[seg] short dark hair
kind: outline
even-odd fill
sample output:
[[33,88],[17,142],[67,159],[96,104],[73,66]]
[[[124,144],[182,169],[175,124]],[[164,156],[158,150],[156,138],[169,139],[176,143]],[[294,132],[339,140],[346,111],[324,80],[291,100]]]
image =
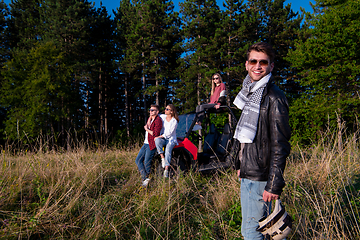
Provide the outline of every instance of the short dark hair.
[[151,104],[150,107],[154,107],[157,108],[157,109],[160,113],[160,109],[159,105],[155,104]]
[[249,56],[251,51],[263,52],[269,56],[270,62],[274,62],[275,58],[275,52],[273,48],[269,43],[263,42],[259,42],[250,46],[247,52],[247,60],[249,60]]

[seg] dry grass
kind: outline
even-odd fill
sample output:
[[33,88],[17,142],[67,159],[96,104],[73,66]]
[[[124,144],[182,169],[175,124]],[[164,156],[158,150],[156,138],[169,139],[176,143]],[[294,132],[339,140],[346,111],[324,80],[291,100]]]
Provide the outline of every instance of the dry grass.
[[[134,162],[140,146],[127,149],[86,150],[82,148],[62,153],[48,152],[29,153],[25,152],[15,155],[3,151],[0,156],[0,239],[241,239],[240,229],[241,213],[239,198],[239,185],[235,172],[231,171],[208,176],[203,176],[191,172],[168,181],[154,176],[147,189],[140,188],[140,178]],[[287,166],[286,175],[287,184],[282,199],[294,220],[294,233],[289,239],[359,239],[360,235],[359,223],[360,197],[360,155],[358,134],[355,134],[339,145],[336,138],[326,137],[323,142],[304,149],[294,146]]]
[[296,233],[296,239],[360,239],[360,233],[359,223],[360,219],[360,162],[359,133],[349,136],[346,142],[338,144],[338,140],[335,136],[330,134],[322,143],[314,145],[306,149],[294,148],[294,153],[291,155],[286,173],[287,185],[284,196],[288,205],[288,209],[295,219]]

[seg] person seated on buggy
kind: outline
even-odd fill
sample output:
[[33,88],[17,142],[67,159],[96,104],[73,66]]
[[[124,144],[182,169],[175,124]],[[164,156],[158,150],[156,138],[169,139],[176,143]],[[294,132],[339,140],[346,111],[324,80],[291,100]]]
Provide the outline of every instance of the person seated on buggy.
[[202,104],[197,106],[196,108],[196,112],[199,113],[199,120],[197,124],[201,125],[202,120],[204,115],[200,113],[206,109],[213,108],[219,109],[220,105],[224,105],[226,102],[225,96],[226,94],[226,89],[225,85],[222,80],[221,76],[219,73],[215,73],[212,77],[212,88],[211,92],[210,101],[208,104]]
[[[157,150],[161,157],[162,167],[164,168],[164,172],[163,176],[166,178],[169,178],[169,170],[172,154],[172,150],[174,146],[178,144],[177,140],[176,131],[179,120],[178,115],[176,108],[173,104],[168,104],[165,110],[165,114],[161,114],[160,116],[163,122],[163,128],[160,135],[155,138],[155,143]],[[165,145],[165,156],[163,149]]]

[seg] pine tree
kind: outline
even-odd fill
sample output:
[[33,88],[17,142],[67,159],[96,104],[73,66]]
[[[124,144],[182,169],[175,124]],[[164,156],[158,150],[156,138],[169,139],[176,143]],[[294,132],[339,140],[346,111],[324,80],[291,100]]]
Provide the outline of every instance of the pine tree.
[[319,1],[315,5],[315,13],[310,21],[312,27],[305,32],[311,34],[309,38],[305,41],[298,41],[295,50],[290,51],[288,60],[296,67],[302,77],[298,80],[301,85],[305,87],[306,91],[302,94],[302,98],[296,100],[293,105],[291,110],[293,122],[292,123],[294,137],[307,142],[314,140],[330,123],[330,127],[336,127],[340,123],[339,119],[344,120],[348,127],[353,127],[360,109],[359,84],[359,78],[360,68],[358,61],[360,54],[359,46],[360,32],[360,21],[358,17],[360,13],[360,7],[357,0],[353,0],[339,1],[335,0]]
[[232,98],[236,96],[238,92],[242,82],[246,75],[244,68],[244,64],[246,60],[246,52],[251,42],[256,41],[256,35],[254,30],[257,26],[259,17],[258,14],[246,6],[243,1],[235,0],[228,0],[224,2],[224,9],[221,13],[222,18],[220,23],[216,30],[216,33],[213,39],[212,44],[219,53],[220,58],[216,68],[219,69],[218,71],[223,73],[223,78],[227,84],[228,96],[228,103],[230,103],[230,97]]
[[41,35],[41,27],[42,23],[40,17],[40,11],[41,7],[44,3],[44,0],[15,0],[10,3],[10,9],[11,17],[9,21],[9,31],[10,41],[9,43],[11,48],[18,47],[22,49],[29,49],[33,48],[34,44],[38,42]]
[[119,78],[121,79],[124,98],[124,114],[121,116],[124,123],[125,121],[127,136],[130,136],[130,132],[136,135],[138,129],[142,132],[143,128],[136,129],[136,123],[143,127],[144,115],[144,102],[143,85],[140,81],[141,75],[141,55],[142,49],[140,49],[139,40],[137,36],[139,32],[136,27],[139,22],[139,17],[136,10],[136,6],[128,0],[122,0],[115,16],[117,23],[116,33],[117,39],[117,49],[119,56],[118,58],[119,62]]
[[108,14],[104,6],[101,6],[92,16],[90,38],[88,43],[90,48],[88,60],[91,65],[89,65],[89,69],[92,74],[90,79],[83,86],[87,88],[81,90],[86,93],[87,98],[86,103],[87,109],[85,109],[85,129],[89,130],[95,125],[99,131],[101,144],[103,143],[108,139],[110,132],[117,128],[119,121],[117,115],[119,111],[118,107],[119,103],[117,96],[117,92],[119,89],[119,85],[117,80],[114,76],[116,66],[114,60],[116,58],[114,33],[115,35],[115,24]]
[[9,16],[10,12],[8,7],[2,0],[0,3],[0,52],[0,67],[9,57],[10,51],[9,32],[8,33]]
[[249,7],[256,10],[259,15],[259,23],[253,31],[255,31],[260,40],[270,43],[274,48],[276,52],[275,67],[272,74],[275,76],[275,82],[280,86],[287,83],[285,82],[292,77],[292,70],[290,67],[291,64],[285,60],[288,50],[294,48],[295,40],[299,38],[299,33],[301,22],[304,17],[292,11],[290,4],[284,6],[285,0],[260,1],[256,0],[248,1]]
[[[2,0],[0,3],[1,14],[0,15],[0,70],[0,84],[1,86],[4,81],[3,76],[3,71],[4,71],[3,67],[5,62],[9,59],[10,55],[10,44],[8,27],[9,23],[10,11],[7,5]],[[0,139],[3,139],[4,137],[2,134],[3,130],[5,127],[4,122],[6,118],[6,110],[1,104],[0,107]]]
[[174,7],[173,2],[161,0],[156,0],[152,1],[148,1],[147,9],[146,10],[148,22],[147,23],[147,29],[150,29],[148,38],[152,40],[149,42],[150,50],[149,55],[150,65],[145,74],[148,75],[153,84],[147,87],[145,93],[149,96],[155,95],[155,103],[164,107],[168,104],[173,93],[169,86],[170,80],[175,80],[177,77],[175,71],[177,68],[177,60],[180,58],[181,50],[180,46],[181,40],[179,28],[180,28],[180,20],[177,13],[173,12]]
[[[46,0],[46,5],[43,9],[42,16],[44,32],[42,38],[46,41],[53,41],[64,54],[64,63],[71,70],[72,74],[70,77],[70,91],[63,96],[62,103],[67,115],[59,120],[60,131],[63,144],[68,143],[71,137],[70,133],[78,130],[89,128],[89,124],[92,123],[92,127],[97,130],[100,135],[100,143],[102,143],[104,135],[108,134],[105,125],[105,109],[103,97],[103,85],[104,79],[99,65],[99,61],[96,48],[100,45],[95,43],[94,38],[98,39],[102,36],[95,36],[94,32],[97,28],[95,19],[99,18],[93,4],[91,4],[86,0]],[[91,99],[92,103],[96,102],[96,107],[93,107],[99,111],[91,116],[98,118],[90,121],[87,107],[89,102],[84,103],[83,99],[87,99],[89,93],[99,92],[97,96]]]
[[49,138],[47,142],[54,142],[56,123],[59,119],[67,114],[62,107],[61,104],[64,93],[68,92],[70,84],[68,80],[70,74],[69,70],[62,62],[64,55],[53,43],[49,42],[45,44],[38,44],[29,51],[25,50],[17,50],[10,61],[5,64],[4,77],[5,80],[1,89],[1,105],[8,108],[8,118],[6,122],[5,134],[8,139],[17,140],[21,140],[26,143],[33,143],[40,134]]
[[[19,102],[19,108],[16,104],[8,105],[10,114],[8,123],[11,127],[10,119],[14,114],[27,116],[29,111],[35,112],[34,116],[40,114],[47,115],[49,110],[49,117],[45,119],[40,117],[34,118],[35,129],[30,126],[30,119],[23,125],[23,130],[32,134],[40,132],[48,133],[51,128],[51,136],[55,137],[60,133],[60,141],[55,143],[62,145],[70,143],[71,133],[87,130],[91,127],[99,131],[101,143],[105,140],[109,131],[108,119],[110,115],[108,111],[108,103],[116,101],[113,97],[114,92],[109,93],[108,89],[112,89],[116,82],[112,81],[111,73],[114,69],[113,61],[115,52],[112,37],[114,31],[113,22],[108,15],[104,7],[97,9],[86,0],[47,0],[41,1],[34,0],[24,2],[20,0],[12,4],[12,10],[13,15],[10,20],[9,29],[12,47],[18,46],[11,61],[6,70],[7,84],[13,82],[11,87],[5,84],[3,91],[20,91],[28,86],[39,87],[39,93],[49,91],[46,87],[36,83],[50,81],[55,86],[58,92],[55,99],[43,98],[43,102],[59,110],[50,112],[49,108],[41,107],[34,109],[35,105]],[[39,54],[49,54],[39,57],[39,62],[45,64],[44,69],[45,73],[35,67],[38,63],[33,57]],[[19,60],[20,56],[25,59],[21,66]],[[56,70],[59,77],[52,76]],[[11,102],[11,96],[7,96],[6,100]],[[47,123],[41,125],[40,118]],[[51,71],[47,69],[46,64],[50,65]],[[39,71],[37,79],[35,72]],[[16,97],[12,100],[17,102]]]
[[[126,78],[125,88],[127,101],[129,105],[127,107],[129,119],[133,120],[137,123],[143,125],[138,119],[145,121],[148,115],[147,110],[148,106],[152,103],[157,103],[160,105],[166,105],[171,95],[168,87],[170,79],[175,79],[176,61],[179,57],[181,53],[178,45],[180,41],[179,31],[180,23],[177,14],[172,11],[174,7],[172,2],[167,0],[155,0],[151,1],[137,1],[132,3],[128,1],[122,1],[117,14],[119,20],[118,31],[122,35],[119,39],[125,45],[122,45],[123,53],[123,58],[121,62],[121,70]],[[141,110],[143,115],[138,116]],[[140,102],[138,97],[142,96]]]
[[181,103],[181,108],[185,111],[191,111],[195,109],[196,105],[199,105],[208,101],[211,85],[211,79],[212,74],[219,70],[214,67],[214,59],[220,59],[219,53],[212,47],[212,40],[215,34],[218,24],[220,21],[220,11],[214,0],[186,0],[180,5],[181,7],[182,20],[184,24],[182,33],[185,45],[184,47],[185,55],[180,70],[181,83],[178,84],[176,91],[177,97]]

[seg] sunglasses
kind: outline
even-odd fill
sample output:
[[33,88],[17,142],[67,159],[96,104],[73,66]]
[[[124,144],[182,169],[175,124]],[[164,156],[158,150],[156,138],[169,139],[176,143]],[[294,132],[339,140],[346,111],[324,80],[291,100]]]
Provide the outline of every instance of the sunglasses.
[[167,111],[168,111],[172,110],[169,108],[164,109]]
[[255,66],[253,65],[255,65],[259,62],[260,66],[263,67],[267,67],[269,64],[268,60],[261,60],[257,61],[259,60],[253,59],[249,59],[251,60],[248,60],[249,65]]
[[215,78],[212,79],[215,80],[220,79],[217,77]]
[[157,109],[149,109],[150,112],[157,111]]

